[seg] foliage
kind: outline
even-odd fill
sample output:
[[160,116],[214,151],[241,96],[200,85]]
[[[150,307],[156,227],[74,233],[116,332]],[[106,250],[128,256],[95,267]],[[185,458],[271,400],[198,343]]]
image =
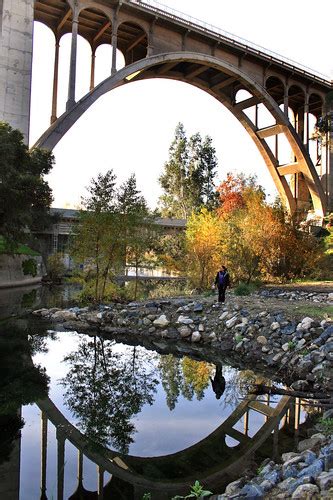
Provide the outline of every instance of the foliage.
[[34,277],[37,275],[37,264],[35,260],[33,259],[27,259],[22,262],[22,266],[23,274],[26,275],[30,275]]
[[182,232],[176,232],[178,233],[165,234],[161,234],[156,240],[154,244],[154,253],[156,256],[159,264],[164,267],[169,271],[173,271],[183,273],[186,268],[186,261],[185,257],[186,253],[185,246],[185,234]]
[[324,433],[327,436],[329,436],[333,434],[333,418],[325,418],[321,417],[319,420],[319,424],[318,426],[320,431]]
[[[14,251],[12,252],[16,255],[23,255],[36,256],[40,255],[38,252],[23,244],[21,244],[16,246]],[[11,248],[10,245],[4,237],[0,235],[0,254],[5,254],[9,252]]]
[[[88,188],[89,196],[83,199],[84,206],[87,210],[80,213],[77,233],[74,237],[71,251],[76,261],[84,263],[85,281],[83,293],[86,299],[100,301],[106,298],[112,299],[110,293],[118,288],[111,283],[115,275],[124,272],[126,261],[136,268],[136,278],[134,295],[136,299],[138,288],[138,270],[147,260],[154,236],[153,227],[153,221],[143,197],[137,189],[135,176],[131,175],[129,179],[116,190],[116,178],[111,169],[105,175],[99,174],[97,179],[92,179],[91,184]],[[119,294],[125,296],[124,292]]]
[[215,206],[216,197],[214,183],[217,167],[217,160],[214,147],[212,145],[212,139],[207,136],[203,140],[198,132],[187,139],[183,124],[179,123],[176,128],[174,139],[169,149],[169,158],[164,166],[164,170],[159,180],[164,193],[160,198],[160,202],[162,209],[162,215],[166,217],[173,217],[187,219],[193,211],[199,210],[203,206],[210,208]]
[[264,197],[264,195],[262,187],[258,185],[255,176],[250,176],[246,177],[243,173],[235,175],[229,172],[228,172],[225,180],[218,186],[217,191],[219,197],[218,202],[218,212],[220,216],[225,215],[238,209],[244,208],[246,204],[245,198],[248,191],[254,191]]
[[201,498],[209,496],[213,494],[213,493],[207,490],[204,490],[203,486],[196,480],[193,486],[192,486],[189,494],[185,496],[178,496],[180,495],[174,496],[172,500],[184,499],[193,498]]
[[211,284],[217,268],[220,266],[222,250],[221,241],[222,233],[221,226],[221,222],[214,212],[211,212],[204,208],[197,214],[192,214],[188,221],[186,232],[186,255],[187,271],[188,275],[195,287],[201,290],[208,288]]
[[78,420],[79,426],[87,437],[104,446],[111,445],[122,453],[127,453],[135,431],[135,427],[132,417],[138,413],[145,404],[152,404],[157,382],[144,352],[133,347],[130,357],[113,350],[114,342],[95,337],[90,340],[82,340],[77,349],[65,358],[65,362],[69,363],[70,368],[67,375],[62,380],[62,384],[65,388],[65,403],[71,410]]
[[298,229],[293,222],[287,219],[281,207],[268,205],[265,201],[263,193],[260,187],[251,185],[252,181],[245,182],[245,186],[241,194],[241,205],[237,204],[236,208],[225,211],[222,205],[218,210],[222,223],[222,253],[225,257],[224,261],[238,280],[242,280],[248,283],[257,278],[269,280],[278,277],[284,279],[289,279],[309,273],[315,266],[322,254],[319,243],[313,236]]
[[162,281],[158,282],[155,286],[154,285],[149,293],[149,297],[153,298],[174,297],[188,295],[192,295],[192,288],[189,287],[189,283],[185,280],[180,280],[176,279],[174,280]]
[[251,294],[253,289],[252,288],[249,283],[240,282],[234,289],[234,291],[235,295],[240,296],[244,296],[249,295]]
[[333,306],[331,305],[321,304],[318,304],[314,305],[298,305],[296,306],[297,314],[305,316],[320,318],[333,318]]
[[0,233],[5,239],[7,246],[7,251],[14,252],[18,241],[24,241],[27,235],[26,229],[42,229],[49,225],[51,219],[48,212],[52,199],[51,190],[44,178],[50,171],[54,163],[54,157],[49,151],[38,149],[29,151],[28,146],[24,143],[23,136],[20,131],[12,129],[7,123],[0,122]]
[[51,281],[56,282],[60,281],[63,277],[65,273],[66,269],[66,267],[63,261],[63,257],[60,253],[56,253],[51,255],[50,255],[47,260],[47,271],[48,277]]
[[214,368],[209,363],[199,362],[187,357],[180,360],[171,355],[165,355],[160,358],[159,368],[161,376],[162,385],[166,395],[166,401],[167,405],[170,410],[174,410],[180,394],[188,400],[192,400],[195,395],[198,400],[202,399],[204,394],[204,390],[209,386],[209,378]]

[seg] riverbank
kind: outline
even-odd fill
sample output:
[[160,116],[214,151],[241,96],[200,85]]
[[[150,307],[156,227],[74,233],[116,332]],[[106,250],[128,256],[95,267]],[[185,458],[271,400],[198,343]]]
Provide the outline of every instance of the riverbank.
[[[57,308],[36,310],[34,314],[57,326],[57,330],[65,329],[100,335],[105,338],[115,338],[120,341],[125,338],[130,343],[144,345],[162,352],[171,346],[174,353],[214,362],[231,360],[236,365],[269,374],[272,380],[283,383],[297,391],[331,392],[333,388],[333,320],[327,313],[333,309],[332,292],[299,294],[287,295],[283,292],[270,290],[246,297],[236,297],[230,293],[226,305],[217,304],[213,297],[174,298],[121,304],[106,304],[95,307],[61,309]],[[225,494],[215,498],[289,498],[293,495],[301,495],[292,498],[307,498],[306,493],[317,495],[330,489],[327,473],[331,479],[333,472],[330,468],[331,463],[325,459],[326,448],[333,456],[333,446],[331,440],[314,430],[310,436],[314,440],[308,442],[308,447],[284,456],[282,464],[263,463],[257,475],[244,475],[239,482],[228,486]],[[317,314],[313,317],[304,314],[310,306]]]

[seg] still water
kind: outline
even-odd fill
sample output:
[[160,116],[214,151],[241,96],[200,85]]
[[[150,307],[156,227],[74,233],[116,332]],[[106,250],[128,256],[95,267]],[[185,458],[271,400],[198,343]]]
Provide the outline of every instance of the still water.
[[[139,345],[134,346],[112,340],[70,332],[52,330],[53,326],[27,316],[2,322],[0,340],[4,386],[0,396],[3,441],[6,445],[0,455],[1,500],[29,500],[41,498],[97,498],[142,499],[144,493],[152,492],[152,499],[172,498],[176,493],[185,494],[195,479],[213,478],[207,485],[216,493],[221,492],[225,483],[232,479],[232,474],[239,475],[239,464],[249,449],[266,431],[267,437],[256,451],[259,461],[274,454],[272,432],[263,430],[269,424],[268,411],[263,413],[254,409],[240,410],[245,405],[249,384],[268,380],[250,370],[239,370],[220,360],[212,363],[166,353],[162,354]],[[294,436],[293,422],[283,412],[274,425],[280,428],[280,451],[292,448]],[[15,416],[21,413],[24,424],[19,438],[15,439]],[[282,403],[280,396],[269,401],[271,415]],[[232,471],[229,466],[234,462],[236,470]],[[268,400],[258,404],[267,406]],[[300,423],[306,418],[302,412]]]

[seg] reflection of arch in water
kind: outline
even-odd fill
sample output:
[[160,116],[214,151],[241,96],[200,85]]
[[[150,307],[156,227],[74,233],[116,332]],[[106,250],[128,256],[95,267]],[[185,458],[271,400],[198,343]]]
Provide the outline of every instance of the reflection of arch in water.
[[[256,400],[255,396],[251,396],[240,403],[230,416],[212,433],[204,439],[189,448],[170,455],[146,458],[120,454],[112,450],[101,447],[91,446],[91,442],[77,429],[68,421],[49,398],[37,403],[42,412],[43,431],[42,436],[42,489],[45,493],[46,479],[47,419],[57,428],[58,458],[58,499],[63,499],[65,459],[65,440],[70,441],[79,451],[79,465],[81,462],[81,474],[79,473],[79,489],[82,488],[82,459],[84,455],[99,467],[99,487],[103,489],[103,471],[110,472],[118,481],[130,484],[136,493],[147,492],[158,493],[158,498],[163,498],[162,494],[171,495],[187,492],[194,481],[198,479],[211,489],[217,487],[221,482],[232,476],[252,453],[257,450],[274,431],[274,440],[276,440],[281,419],[288,413],[290,405],[290,398],[284,395],[275,408]],[[265,415],[265,421],[252,438],[247,435],[249,410]],[[231,448],[225,443],[228,436],[239,442],[235,447]],[[236,424],[243,420],[244,426],[244,433],[235,429]],[[112,489],[112,481],[105,488]],[[299,415],[294,419],[299,421]]]

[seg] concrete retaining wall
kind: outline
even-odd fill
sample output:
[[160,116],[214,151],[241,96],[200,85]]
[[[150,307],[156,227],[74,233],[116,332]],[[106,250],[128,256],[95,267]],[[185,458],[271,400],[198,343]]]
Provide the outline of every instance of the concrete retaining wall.
[[[40,282],[45,271],[41,256],[17,255],[12,256],[3,254],[0,257],[0,288],[4,288],[22,286],[33,284]],[[25,261],[31,259],[35,260],[37,267],[37,274],[34,276],[28,274],[24,274],[22,264]]]

